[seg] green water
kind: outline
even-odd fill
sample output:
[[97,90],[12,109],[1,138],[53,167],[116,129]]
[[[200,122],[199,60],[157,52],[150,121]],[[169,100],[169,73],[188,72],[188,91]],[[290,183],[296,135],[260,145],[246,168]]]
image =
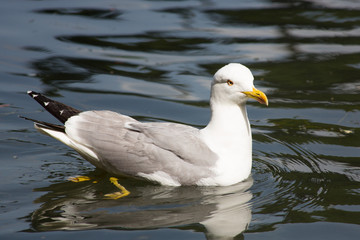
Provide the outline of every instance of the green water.
[[[0,239],[63,239],[67,238],[108,239],[359,239],[360,233],[360,2],[354,1],[160,1],[4,1],[0,10],[0,174]],[[120,112],[144,121],[172,121],[202,127],[206,125],[210,115],[208,102],[211,78],[218,68],[230,62],[243,63],[251,69],[255,77],[255,85],[266,93],[269,99],[269,108],[249,100],[248,110],[253,132],[253,165],[252,178],[242,183],[223,188],[189,187],[170,188],[130,179],[119,180],[132,194],[120,200],[107,200],[102,196],[117,189],[108,181],[108,176],[81,158],[72,150],[52,138],[38,134],[31,123],[17,117],[21,115],[56,123],[54,119],[25,93],[29,89],[42,92],[50,97],[79,109],[107,109]],[[98,182],[71,183],[66,178],[78,175],[88,175]]]

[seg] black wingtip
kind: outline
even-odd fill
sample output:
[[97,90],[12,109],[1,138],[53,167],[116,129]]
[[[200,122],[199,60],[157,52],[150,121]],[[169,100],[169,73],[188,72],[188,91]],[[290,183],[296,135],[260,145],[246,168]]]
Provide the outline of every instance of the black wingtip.
[[20,118],[22,118],[26,120],[31,121],[38,125],[40,127],[49,129],[54,130],[61,132],[65,132],[65,127],[62,125],[58,125],[41,121],[34,119],[26,117],[19,115],[17,116]]
[[80,113],[81,111],[71,107],[59,102],[55,101],[44,96],[40,93],[33,91],[29,90],[28,92],[27,90],[27,94],[35,100],[50,113],[60,121],[60,122],[65,123],[67,120],[69,118]]
[[28,89],[27,94],[33,98],[35,98],[40,94],[31,90],[29,90]]

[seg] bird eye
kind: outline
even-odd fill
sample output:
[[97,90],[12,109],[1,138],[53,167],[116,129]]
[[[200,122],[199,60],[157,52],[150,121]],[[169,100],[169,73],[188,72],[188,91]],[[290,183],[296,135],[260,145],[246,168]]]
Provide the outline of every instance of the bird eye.
[[229,80],[227,80],[227,84],[230,86],[232,86],[234,84],[233,81]]

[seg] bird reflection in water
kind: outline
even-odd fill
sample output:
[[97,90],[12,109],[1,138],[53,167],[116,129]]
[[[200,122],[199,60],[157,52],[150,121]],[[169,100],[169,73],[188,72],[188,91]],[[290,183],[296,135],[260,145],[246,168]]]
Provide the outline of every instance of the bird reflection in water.
[[[188,186],[176,187],[160,186],[129,179],[121,179],[122,182],[131,181],[126,185],[131,187],[129,196],[117,200],[105,199],[103,194],[114,190],[107,177],[102,177],[97,180],[79,183],[67,182],[54,184],[34,191],[46,191],[47,193],[34,201],[42,206],[31,214],[31,227],[28,231],[43,231],[101,229],[119,229],[134,230],[168,228],[191,229],[204,232],[208,239],[231,239],[246,230],[251,220],[251,204],[252,194],[249,189],[253,183],[252,178],[240,183],[231,186],[221,187],[208,187]],[[199,230],[199,224],[205,228]]]

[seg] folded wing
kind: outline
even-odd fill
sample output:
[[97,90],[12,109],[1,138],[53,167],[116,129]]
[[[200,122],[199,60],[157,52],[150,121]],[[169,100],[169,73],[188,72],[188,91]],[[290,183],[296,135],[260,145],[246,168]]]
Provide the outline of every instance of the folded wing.
[[213,174],[210,169],[215,164],[217,157],[200,138],[198,129],[180,124],[170,123],[141,123],[132,118],[110,111],[86,111],[70,118],[65,123],[65,131],[68,138],[72,141],[94,152],[98,158],[98,162],[93,164],[113,174],[143,177],[160,182],[169,180],[175,185],[194,184],[202,178],[211,177]]

